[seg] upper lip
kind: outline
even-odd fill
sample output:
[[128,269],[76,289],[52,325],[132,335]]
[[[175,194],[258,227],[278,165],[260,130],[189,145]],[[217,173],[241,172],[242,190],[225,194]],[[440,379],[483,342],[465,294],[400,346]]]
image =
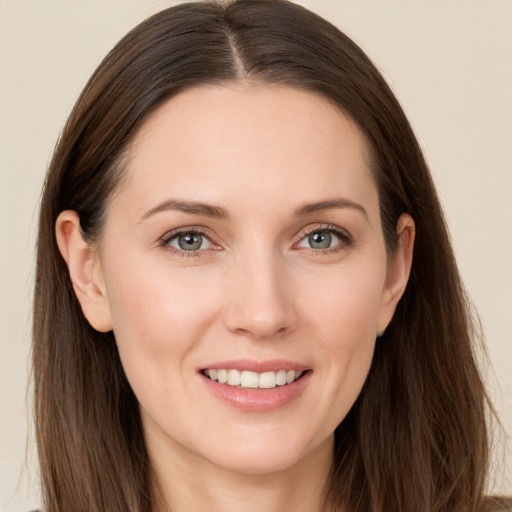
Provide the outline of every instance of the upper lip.
[[235,360],[217,361],[204,366],[199,370],[214,369],[235,369],[241,371],[250,371],[258,373],[262,373],[270,371],[276,372],[280,370],[287,370],[304,371],[309,369],[309,367],[299,363],[287,360],[280,360],[276,359],[259,361],[247,359],[237,359]]

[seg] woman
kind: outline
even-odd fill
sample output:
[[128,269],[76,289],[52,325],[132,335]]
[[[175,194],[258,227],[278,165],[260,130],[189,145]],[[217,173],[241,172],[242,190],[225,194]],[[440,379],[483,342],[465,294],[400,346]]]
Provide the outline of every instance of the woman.
[[270,510],[344,511],[433,510],[446,511],[507,510],[507,501],[483,499],[488,456],[486,425],[488,400],[475,364],[471,343],[472,324],[440,208],[426,164],[406,118],[388,86],[362,51],[337,29],[305,9],[283,1],[242,0],[224,5],[208,3],[185,4],[159,13],[134,29],[111,51],[90,80],[72,112],[51,163],[41,206],[34,317],[34,367],[37,435],[46,511],[241,510],[264,506]]

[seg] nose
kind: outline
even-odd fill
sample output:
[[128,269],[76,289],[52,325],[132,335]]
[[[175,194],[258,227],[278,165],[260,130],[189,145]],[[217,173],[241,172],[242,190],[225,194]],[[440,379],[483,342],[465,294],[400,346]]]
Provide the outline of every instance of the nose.
[[285,263],[276,254],[269,254],[240,259],[235,269],[231,269],[224,313],[225,322],[229,331],[261,340],[280,336],[295,329],[297,324],[297,313],[294,301],[291,279]]

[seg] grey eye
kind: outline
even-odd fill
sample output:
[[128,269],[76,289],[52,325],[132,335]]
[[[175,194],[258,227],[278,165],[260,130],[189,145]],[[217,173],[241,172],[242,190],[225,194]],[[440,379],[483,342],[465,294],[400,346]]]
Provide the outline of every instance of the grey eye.
[[305,236],[299,243],[299,247],[305,247],[315,249],[327,249],[335,246],[341,241],[340,237],[330,230],[324,230],[320,230],[314,231]]
[[196,251],[206,249],[210,247],[211,243],[206,236],[200,233],[196,232],[184,232],[186,233],[181,233],[172,238],[169,243],[170,246],[180,250],[187,251]]

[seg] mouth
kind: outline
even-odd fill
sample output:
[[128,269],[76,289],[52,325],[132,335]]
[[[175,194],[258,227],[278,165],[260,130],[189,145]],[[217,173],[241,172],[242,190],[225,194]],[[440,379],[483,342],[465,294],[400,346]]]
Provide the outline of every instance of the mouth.
[[203,375],[212,381],[239,389],[272,389],[287,386],[297,381],[312,370],[298,370],[282,368],[276,371],[266,371],[259,373],[254,371],[224,368],[207,368],[200,371]]
[[296,402],[309,386],[313,372],[313,368],[294,362],[281,359],[260,361],[245,359],[212,362],[207,366],[197,370],[202,382],[210,393],[224,404],[244,412],[268,412]]

